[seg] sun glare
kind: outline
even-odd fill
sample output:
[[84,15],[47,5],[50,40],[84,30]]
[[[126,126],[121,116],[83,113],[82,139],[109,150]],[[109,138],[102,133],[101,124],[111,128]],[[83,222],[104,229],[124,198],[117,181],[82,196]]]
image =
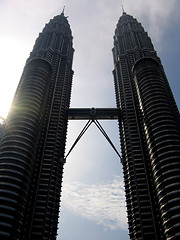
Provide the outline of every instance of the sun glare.
[[25,62],[29,54],[30,48],[29,46],[22,42],[22,39],[19,39],[15,37],[13,37],[9,35],[10,36],[4,36],[0,38],[0,50],[1,54],[0,61],[1,70],[0,89],[0,116],[4,118],[6,118],[17,86],[22,73]]

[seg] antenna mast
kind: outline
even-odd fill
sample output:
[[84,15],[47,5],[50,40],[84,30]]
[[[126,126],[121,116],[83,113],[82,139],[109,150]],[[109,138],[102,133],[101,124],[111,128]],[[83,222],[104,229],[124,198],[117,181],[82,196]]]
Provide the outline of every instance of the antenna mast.
[[65,8],[65,7],[64,5],[62,13],[64,14]]
[[122,13],[124,13],[124,6],[122,4]]

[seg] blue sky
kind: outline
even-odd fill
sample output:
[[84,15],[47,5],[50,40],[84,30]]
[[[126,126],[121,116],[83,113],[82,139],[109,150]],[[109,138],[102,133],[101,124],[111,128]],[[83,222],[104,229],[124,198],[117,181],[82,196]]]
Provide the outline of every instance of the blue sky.
[[[111,50],[113,46],[113,36],[116,24],[122,13],[121,5],[124,4],[125,11],[136,18],[148,32],[161,59],[178,106],[180,106],[180,83],[179,79],[180,73],[180,33],[179,29],[180,19],[180,0],[135,0],[128,0],[124,1],[118,0],[75,0],[71,1],[67,0],[5,0],[0,2],[0,50],[1,54],[0,61],[1,70],[0,107],[0,115],[5,117],[7,113],[27,58],[39,33],[47,22],[55,15],[60,14],[64,5],[66,5],[65,14],[69,16],[69,21],[73,33],[75,51],[73,68],[74,72],[71,107],[115,107],[114,87],[112,74],[113,62]],[[57,240],[87,240],[91,239],[98,240],[127,240],[128,236],[122,170],[119,158],[114,152],[96,127],[92,125],[69,156],[65,165],[62,193],[59,230]],[[101,121],[103,126],[119,151],[120,147],[117,121]],[[70,148],[85,123],[83,120],[69,123],[67,142],[67,150]]]

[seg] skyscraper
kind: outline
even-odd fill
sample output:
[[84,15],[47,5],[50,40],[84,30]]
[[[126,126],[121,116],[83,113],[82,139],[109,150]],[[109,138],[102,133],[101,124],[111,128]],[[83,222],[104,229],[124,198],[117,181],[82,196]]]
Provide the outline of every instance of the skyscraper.
[[55,17],[48,23],[40,34],[28,59],[14,97],[10,112],[6,121],[6,126],[2,138],[0,150],[0,239],[32,239],[55,239],[56,237],[62,176],[64,160],[64,153],[66,137],[67,123],[67,117],[66,110],[69,106],[73,73],[72,68],[73,51],[71,30],[66,17],[62,14]]
[[161,62],[156,53],[150,39],[139,22],[131,16],[124,12],[119,20],[115,31],[113,52],[114,62],[114,72],[113,70],[117,107],[121,109],[121,116],[119,123],[122,152],[122,160],[124,176],[129,231],[130,239],[144,240],[175,239],[180,239],[180,128],[179,113],[162,66]]
[[[12,104],[11,110],[6,121],[6,127],[2,129],[2,138],[0,148],[0,239],[16,239],[23,240],[44,239],[56,239],[59,203],[61,188],[67,125],[67,110],[69,106],[73,73],[72,68],[73,51],[71,31],[66,17],[63,13],[50,21],[39,36],[26,64]],[[180,131],[179,114],[163,69],[160,60],[157,56],[150,39],[140,24],[135,19],[124,12],[118,23],[114,39],[115,46],[113,50],[115,67],[113,72],[115,84],[117,106],[121,111],[119,122],[121,139],[126,196],[130,238],[134,240],[149,239],[179,239],[180,211],[179,201],[180,185]]]

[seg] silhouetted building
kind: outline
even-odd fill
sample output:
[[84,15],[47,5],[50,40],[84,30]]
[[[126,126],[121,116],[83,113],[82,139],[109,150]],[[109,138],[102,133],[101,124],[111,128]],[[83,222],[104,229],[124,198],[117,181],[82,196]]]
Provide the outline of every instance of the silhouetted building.
[[72,62],[73,54],[71,30],[66,17],[62,14],[55,17],[48,23],[40,34],[28,59],[12,103],[11,109],[6,121],[6,127],[4,131],[0,148],[0,239],[26,239],[55,239],[57,230],[59,206],[64,158],[67,124],[67,117],[66,110],[69,106],[73,73],[72,68]]
[[[60,196],[63,170],[68,115],[67,111],[69,107],[73,74],[72,67],[73,52],[71,31],[66,17],[63,13],[50,21],[39,36],[27,61],[9,113],[1,135],[0,154],[0,239],[13,240],[51,240],[56,239]],[[113,53],[115,68],[113,72],[114,76],[117,106],[121,111],[119,121],[122,153],[130,239],[135,240],[141,240],[180,239],[180,126],[179,113],[159,58],[157,56],[150,39],[139,22],[131,16],[124,12],[119,21],[115,32]],[[95,120],[95,109],[89,113],[83,112],[88,118]],[[103,112],[105,119],[109,111]]]
[[113,52],[114,60],[114,78],[117,107],[121,109],[121,118],[119,122],[122,152],[124,179],[125,185],[127,210],[130,240],[141,240],[180,239],[180,128],[179,113],[159,58],[157,56],[150,39],[139,22],[131,16],[124,12],[119,20],[115,31]]

